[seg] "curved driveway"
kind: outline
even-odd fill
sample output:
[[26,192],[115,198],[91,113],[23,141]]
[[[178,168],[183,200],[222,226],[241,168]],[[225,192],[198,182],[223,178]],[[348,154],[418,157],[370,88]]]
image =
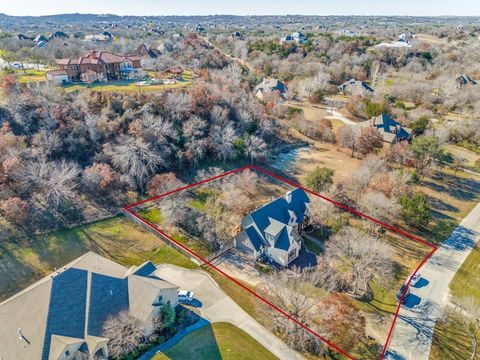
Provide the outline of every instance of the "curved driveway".
[[181,289],[187,289],[193,291],[195,295],[195,299],[201,302],[199,309],[203,318],[211,323],[220,322],[227,322],[232,324],[243,330],[255,339],[273,354],[282,360],[286,360],[305,359],[300,354],[292,350],[268,330],[260,324],[247,313],[228,296],[224,293],[215,281],[205,272],[201,270],[192,270],[168,264],[160,264],[156,273],[157,276],[178,285]]

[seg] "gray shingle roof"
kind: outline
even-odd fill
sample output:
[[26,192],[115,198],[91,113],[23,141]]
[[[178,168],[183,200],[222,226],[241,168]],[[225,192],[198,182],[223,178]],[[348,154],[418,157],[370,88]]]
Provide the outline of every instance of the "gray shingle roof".
[[[51,336],[52,334],[74,338],[83,338],[85,329],[85,312],[87,297],[87,271],[78,269],[70,268],[55,276],[52,281],[52,286],[50,294],[50,298],[43,350],[42,351],[42,360],[49,360]],[[23,310],[28,312],[28,309]]]
[[101,336],[103,332],[103,325],[108,318],[115,315],[124,310],[128,310],[129,306],[128,285],[127,277],[123,279],[102,275],[103,274],[91,273],[91,283],[89,305],[88,334],[96,336]]
[[244,230],[257,251],[261,245],[269,244],[265,237],[265,232],[271,233],[272,235],[281,233],[273,246],[283,250],[287,250],[293,240],[289,233],[290,227],[288,225],[290,221],[292,211],[296,217],[296,223],[302,223],[304,219],[307,205],[310,201],[307,195],[303,189],[297,188],[283,196],[253,211],[250,215],[257,229],[252,226]]
[[[34,359],[47,360],[51,351],[58,353],[66,342],[85,341],[89,349],[106,340],[96,336],[101,335],[104,322],[108,316],[127,308],[134,314],[149,314],[152,308],[152,302],[162,289],[169,289],[168,295],[176,299],[176,285],[152,276],[155,266],[147,262],[137,269],[128,269],[91,251],[51,275],[46,277],[0,304],[0,355],[3,360]],[[26,339],[19,339],[18,328],[20,328]],[[135,278],[130,287],[129,280]]]

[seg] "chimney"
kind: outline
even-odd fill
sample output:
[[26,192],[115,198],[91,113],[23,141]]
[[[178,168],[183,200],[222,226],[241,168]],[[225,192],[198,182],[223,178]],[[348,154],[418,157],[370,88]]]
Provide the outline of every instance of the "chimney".
[[286,193],[285,198],[288,203],[291,203],[292,199],[292,191],[290,191]]

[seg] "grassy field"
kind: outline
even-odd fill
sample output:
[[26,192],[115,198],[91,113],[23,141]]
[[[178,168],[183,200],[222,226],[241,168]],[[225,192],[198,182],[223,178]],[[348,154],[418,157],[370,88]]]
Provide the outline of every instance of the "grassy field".
[[252,337],[242,330],[228,323],[215,323],[210,326],[205,327],[185,336],[181,341],[174,346],[163,353],[155,355],[151,360],[164,360],[168,359],[177,360],[189,359],[206,360],[218,360],[222,359],[231,360],[271,360],[278,359]]
[[450,284],[450,291],[454,300],[456,298],[460,299],[468,297],[474,297],[480,304],[480,275],[479,277],[480,269],[480,247],[478,244],[471,252],[459,270]]
[[[174,84],[153,84],[138,86],[138,80],[115,80],[104,83],[84,84],[72,84],[64,86],[65,91],[70,92],[86,89],[90,91],[107,92],[119,92],[132,93],[136,92],[140,93],[159,92],[191,86],[193,82],[192,72],[188,70],[185,70],[182,76],[183,79],[178,81]],[[148,72],[149,76],[153,77],[157,74],[153,72]]]
[[17,71],[18,81],[20,84],[30,83],[28,82],[46,81],[45,74],[48,71],[52,69],[45,69],[37,70],[33,69],[29,69],[27,70],[19,70]]
[[[470,359],[472,355],[472,345],[470,336],[469,336],[467,327],[463,319],[454,310],[449,310],[444,316],[437,321],[434,334],[432,341],[432,345],[429,357],[430,360],[461,360]],[[478,360],[480,355],[477,350],[477,356],[473,359]],[[480,344],[480,334],[478,334],[477,340]]]
[[426,195],[431,206],[433,215],[433,221],[429,224],[430,234],[426,234],[429,241],[439,243],[446,239],[453,229],[476,205],[480,200],[480,177],[475,175],[459,171],[455,174],[453,170],[446,168],[436,172],[431,176],[422,179],[417,189]]
[[4,242],[0,244],[0,299],[5,299],[37,280],[85,253],[90,250],[112,259],[126,266],[137,265],[149,260],[155,263],[166,262],[190,268],[196,268],[195,264],[178,252],[167,245],[158,238],[122,216],[115,217],[72,229],[59,231],[46,235],[34,237],[28,244],[18,244],[11,242]]
[[176,89],[186,87],[192,85],[192,81],[180,81],[175,84],[170,84],[166,85],[162,84],[157,84],[141,86],[137,86],[137,81],[119,80],[111,81],[104,83],[95,84],[91,85],[83,84],[78,84],[68,85],[64,86],[65,91],[70,92],[81,90],[85,90],[103,92],[119,92],[132,93],[136,92],[140,93],[157,92],[166,91],[172,89]]

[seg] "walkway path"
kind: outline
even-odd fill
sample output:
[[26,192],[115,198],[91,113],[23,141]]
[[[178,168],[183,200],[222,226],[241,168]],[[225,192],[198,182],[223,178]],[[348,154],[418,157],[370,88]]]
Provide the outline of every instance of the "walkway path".
[[202,318],[210,323],[221,322],[227,322],[232,324],[245,331],[273,354],[282,360],[287,360],[304,359],[302,355],[292,350],[273,334],[254,319],[248,314],[228,296],[224,293],[215,281],[205,272],[201,270],[191,270],[169,264],[162,264],[158,266],[157,276],[177,284],[180,288],[190,290],[194,292]]
[[448,301],[449,284],[458,270],[480,238],[480,202],[460,224],[426,264],[420,270],[422,277],[416,288],[411,286],[411,293],[408,297],[406,303],[401,309],[390,344],[386,359],[428,360],[436,319]]

